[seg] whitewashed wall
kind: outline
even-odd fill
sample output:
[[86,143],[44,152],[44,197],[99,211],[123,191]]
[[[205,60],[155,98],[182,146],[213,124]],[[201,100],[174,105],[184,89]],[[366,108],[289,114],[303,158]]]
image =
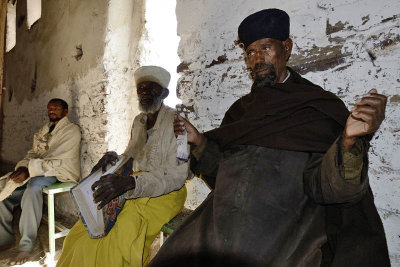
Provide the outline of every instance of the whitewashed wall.
[[139,65],[139,57],[138,48],[144,29],[144,1],[140,0],[109,0],[108,16],[105,39],[104,65],[104,69],[107,80],[106,90],[107,94],[105,98],[106,103],[107,123],[106,135],[105,139],[108,145],[107,151],[113,150],[120,154],[124,152],[129,141],[131,128],[133,119],[139,112],[137,106],[136,88],[134,83],[133,74]]
[[[107,6],[107,2],[90,1],[42,0],[42,17],[28,30],[26,24],[26,1],[18,1],[16,17],[17,28],[16,35],[17,42],[15,47],[5,55],[5,82],[6,92],[3,104],[4,115],[1,148],[2,165],[5,161],[12,165],[23,158],[28,149],[32,147],[33,134],[48,120],[46,107],[50,98],[64,98],[69,104],[69,119],[81,126],[82,142],[81,149],[83,174],[87,172],[100,151],[106,150],[105,135],[105,127],[107,120],[104,110],[105,78],[102,62],[104,47],[104,36]],[[61,207],[62,211],[68,214],[76,214],[76,208],[68,193],[56,199],[57,207]]]
[[[400,2],[396,0],[375,1],[371,0],[340,0],[336,1],[314,0],[287,1],[241,0],[232,1],[228,0],[178,0],[176,11],[178,23],[178,34],[181,38],[178,54],[182,62],[178,68],[182,76],[178,84],[178,95],[191,112],[190,119],[202,132],[218,126],[226,110],[239,97],[249,92],[251,81],[244,62],[243,51],[237,44],[237,27],[246,16],[262,9],[275,7],[286,10],[291,18],[291,35],[294,42],[294,50],[289,64],[313,82],[338,95],[347,105],[354,102],[356,98],[373,88],[388,96],[387,117],[373,141],[370,153],[370,175],[371,185],[375,195],[375,201],[384,224],[393,266],[400,266],[400,84],[400,43]],[[201,181],[197,180],[191,186],[191,193],[188,205],[194,207],[205,197],[209,190]]]
[[[134,100],[133,72],[137,67],[137,47],[143,31],[144,8],[143,1],[119,0],[104,1],[92,0],[83,1],[75,0],[42,0],[42,17],[28,31],[26,27],[26,1],[17,2],[17,45],[5,55],[6,73],[6,94],[3,108],[4,112],[1,151],[2,164],[7,163],[11,166],[21,159],[32,145],[33,135],[48,120],[46,107],[49,99],[57,97],[65,99],[69,104],[69,119],[80,126],[82,134],[81,151],[81,173],[83,177],[87,175],[92,167],[106,151],[115,150],[119,153],[123,152],[129,140],[131,124],[134,116],[138,113]],[[77,215],[77,209],[68,193],[56,197],[56,209],[67,215]]]
[[177,24],[175,12],[176,0],[145,0],[145,19],[144,30],[139,45],[138,51],[137,51],[139,63],[141,66],[146,65],[156,65],[165,68],[171,75],[171,80],[168,87],[170,92],[169,96],[164,100],[164,104],[174,108],[176,104],[180,102],[176,95],[176,87],[179,76],[175,69],[180,62],[177,52],[180,39],[177,35]]

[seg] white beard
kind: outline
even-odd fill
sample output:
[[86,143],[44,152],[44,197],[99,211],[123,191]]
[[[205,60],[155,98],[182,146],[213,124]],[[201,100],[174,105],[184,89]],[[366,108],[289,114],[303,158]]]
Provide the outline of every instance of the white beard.
[[163,103],[162,94],[159,94],[161,95],[153,99],[153,103],[151,105],[147,106],[141,104],[139,99],[139,110],[142,112],[147,114],[150,113],[152,114],[157,112],[161,107],[162,103]]

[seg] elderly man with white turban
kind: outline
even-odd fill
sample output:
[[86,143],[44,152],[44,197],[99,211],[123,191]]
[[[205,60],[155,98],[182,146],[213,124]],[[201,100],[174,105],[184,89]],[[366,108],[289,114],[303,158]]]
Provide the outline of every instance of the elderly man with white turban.
[[[123,155],[133,158],[133,176],[124,176],[117,174],[105,175],[91,187],[95,189],[94,198],[100,208],[104,207],[111,200],[118,196],[124,195],[126,202],[114,226],[106,236],[100,239],[91,239],[80,219],[70,232],[65,241],[62,254],[56,266],[142,266],[147,264],[149,257],[149,251],[151,244],[163,225],[179,213],[183,207],[187,192],[184,184],[189,175],[189,162],[177,163],[177,143],[173,127],[173,123],[175,111],[163,104],[163,99],[167,98],[169,92],[167,88],[171,75],[161,67],[153,66],[145,66],[138,69],[134,74],[141,113],[134,120],[131,133],[131,140]],[[117,153],[111,151],[106,153],[93,169],[104,168],[110,163],[115,162],[118,157]]]

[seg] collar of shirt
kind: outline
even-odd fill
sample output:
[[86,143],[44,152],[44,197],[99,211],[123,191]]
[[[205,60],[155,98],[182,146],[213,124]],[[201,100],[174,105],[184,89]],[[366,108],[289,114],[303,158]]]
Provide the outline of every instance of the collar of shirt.
[[[163,103],[162,104],[159,110],[156,121],[155,125],[150,129],[154,131],[158,129],[163,117],[164,117],[166,110],[165,112],[165,107]],[[146,130],[147,117],[146,113],[142,113],[138,115],[140,116],[140,117],[139,121]]]
[[[67,115],[60,120],[58,122],[53,130],[50,134],[50,136],[54,136],[56,132],[60,129],[62,129],[64,125],[68,123],[69,121],[67,117]],[[49,133],[49,130],[53,122],[49,122],[47,125],[47,129],[42,133],[45,134]]]
[[290,75],[291,75],[289,70],[287,70],[287,74],[285,79],[284,79],[282,83],[284,83],[289,79]]

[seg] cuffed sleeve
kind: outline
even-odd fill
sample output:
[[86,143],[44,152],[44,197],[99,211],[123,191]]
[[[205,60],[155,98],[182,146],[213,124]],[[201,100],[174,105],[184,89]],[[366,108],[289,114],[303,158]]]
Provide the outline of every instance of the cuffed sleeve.
[[[343,144],[340,145],[341,154],[343,161],[343,168],[340,168],[341,174],[347,182],[354,184],[360,184],[361,180],[361,175],[363,167],[364,148],[363,144],[362,139],[357,139],[356,143],[355,143],[350,151],[345,151]],[[337,155],[340,156],[340,151]]]
[[142,172],[131,176],[135,178],[136,185],[135,189],[129,191],[125,193],[125,198],[129,199],[133,198],[146,197],[157,197],[170,192],[180,189],[184,185],[186,180],[189,175],[189,169],[188,164],[190,163],[185,163],[178,165],[174,156],[172,160],[176,163],[166,166],[164,166],[158,169],[154,169],[146,172]]
[[197,146],[193,146],[193,148],[191,149],[191,153],[198,161],[202,155],[205,148],[207,144],[207,138],[203,138],[202,143]]
[[137,198],[136,193],[135,195],[136,184],[138,179],[142,172],[137,172],[139,173],[135,173],[130,176],[135,180],[135,188],[127,191],[127,192],[124,193],[124,198],[127,199],[132,199]]
[[70,179],[73,178],[78,178],[74,170],[69,170],[68,166],[70,166],[75,163],[70,162],[75,160],[71,159],[62,159],[64,160],[58,159],[49,160],[39,159],[30,159],[28,166],[29,173],[31,177],[42,176],[55,176],[58,180],[63,181],[75,181],[78,179]]
[[20,167],[24,167],[28,168],[29,163],[30,159],[37,158],[39,158],[39,155],[32,149],[30,150],[29,150],[23,159],[16,164],[15,169],[16,170]]
[[322,204],[353,203],[361,199],[364,194],[367,190],[369,185],[367,171],[368,164],[367,149],[368,144],[361,139],[358,141],[357,148],[360,149],[358,154],[353,151],[347,152],[343,152],[341,138],[338,138],[325,154],[317,153],[312,153],[308,162],[304,176],[305,190],[315,201]]
[[[219,165],[220,157],[221,159],[222,154],[217,143],[210,139],[205,138],[203,142],[197,147],[191,151],[192,155],[193,155],[190,166],[192,171],[197,175],[201,177],[212,189],[215,188],[216,178],[217,173]],[[196,152],[196,155],[192,154]]]

